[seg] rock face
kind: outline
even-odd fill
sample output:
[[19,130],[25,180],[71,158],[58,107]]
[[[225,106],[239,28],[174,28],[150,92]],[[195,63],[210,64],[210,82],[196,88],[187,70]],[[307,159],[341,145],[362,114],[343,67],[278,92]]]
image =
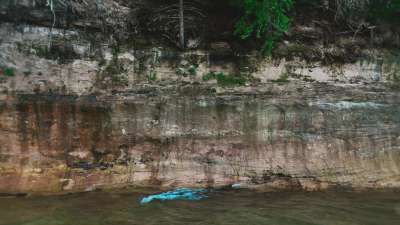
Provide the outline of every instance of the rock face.
[[[181,187],[185,186],[218,187],[230,186],[251,188],[268,191],[279,190],[322,190],[332,188],[400,188],[400,67],[399,52],[375,48],[357,50],[357,59],[328,64],[317,57],[338,58],[346,54],[334,48],[305,49],[286,42],[280,57],[272,59],[261,58],[254,54],[235,54],[229,43],[222,41],[211,43],[208,49],[181,52],[168,47],[142,46],[137,40],[130,42],[129,36],[135,34],[136,24],[134,7],[128,4],[142,4],[142,1],[100,1],[113,6],[111,11],[97,10],[93,0],[90,12],[105,13],[101,22],[97,14],[75,11],[73,18],[62,20],[68,14],[56,7],[57,25],[51,29],[52,14],[43,0],[31,1],[14,0],[0,6],[0,193],[60,193],[86,191],[102,188],[133,186]],[[28,16],[12,17],[23,10]],[[121,36],[106,35],[116,29]],[[78,4],[82,1],[69,1]]]
[[0,192],[12,193],[31,192],[57,193],[81,191],[130,185],[143,186],[155,185],[161,187],[190,186],[217,187],[234,184],[263,190],[292,189],[320,190],[330,188],[396,188],[400,186],[400,107],[398,94],[367,90],[352,90],[324,85],[306,85],[303,91],[289,92],[290,85],[283,88],[266,87],[248,88],[240,91],[215,93],[215,89],[208,86],[190,86],[163,88],[142,87],[129,94],[98,97],[93,96],[81,97],[50,95],[3,95],[0,107]]
[[[128,92],[137,85],[151,84],[160,85],[169,85],[173,83],[204,83],[205,77],[211,73],[220,73],[227,77],[234,76],[245,79],[247,85],[271,83],[285,84],[292,81],[307,83],[321,82],[336,85],[369,85],[380,86],[385,85],[391,88],[400,88],[400,58],[398,52],[379,49],[366,49],[363,57],[358,58],[355,62],[339,64],[331,64],[327,65],[319,61],[310,62],[305,60],[301,57],[272,59],[261,58],[254,54],[236,55],[225,44],[218,44],[223,47],[207,50],[201,50],[181,52],[163,47],[142,48],[138,46],[129,46],[117,47],[104,40],[94,43],[92,39],[75,30],[63,30],[37,26],[1,23],[0,31],[0,91],[5,92],[44,93],[57,93],[77,95],[104,94],[114,91],[121,92]],[[205,83],[215,83],[217,81],[212,79]],[[6,75],[6,71],[13,72]]]

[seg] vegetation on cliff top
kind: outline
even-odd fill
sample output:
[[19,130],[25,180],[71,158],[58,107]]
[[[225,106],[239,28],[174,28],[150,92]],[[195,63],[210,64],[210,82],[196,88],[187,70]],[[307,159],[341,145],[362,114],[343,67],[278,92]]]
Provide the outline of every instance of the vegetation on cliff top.
[[274,42],[288,30],[290,19],[287,12],[293,7],[293,0],[235,0],[236,4],[242,8],[243,14],[236,25],[235,34],[240,35],[241,39],[246,39],[254,35],[259,39],[263,39],[264,43],[262,49],[263,53],[270,54],[272,50]]
[[[312,15],[319,12],[339,25],[348,29],[356,35],[365,30],[370,30],[383,21],[387,23],[400,23],[400,0],[234,0],[216,1],[206,0],[202,1],[196,0],[168,0],[164,1],[152,0],[152,6],[162,5],[159,10],[154,8],[153,18],[160,27],[156,32],[167,30],[159,36],[166,37],[181,48],[194,47],[198,46],[198,40],[190,40],[191,36],[199,36],[207,29],[202,21],[209,15],[202,6],[207,5],[208,9],[218,5],[221,14],[227,13],[222,7],[233,9],[236,15],[229,17],[235,25],[231,29],[231,33],[249,41],[254,40],[264,54],[270,54],[275,45],[289,30],[290,23],[299,13]],[[74,12],[81,12],[92,4],[99,11],[110,11],[104,15],[113,15],[119,10],[127,9],[136,10],[138,1],[123,1],[119,0],[111,1],[87,0],[83,2],[75,0],[41,0],[46,2],[55,19],[65,9]],[[112,29],[117,29],[121,23],[117,21]],[[117,4],[123,8],[114,11]],[[115,37],[124,31],[114,32]],[[313,6],[304,10],[304,6]],[[162,16],[166,11],[168,15]],[[164,23],[162,19],[169,20]],[[109,4],[114,1],[116,4]],[[53,21],[53,26],[57,23]]]
[[261,49],[264,54],[271,54],[274,44],[284,33],[288,31],[292,16],[289,11],[295,6],[300,7],[306,4],[313,6],[329,12],[333,15],[336,22],[348,27],[356,34],[366,28],[372,29],[377,21],[387,20],[399,23],[400,19],[394,19],[400,12],[400,0],[231,0],[242,9],[242,15],[236,25],[235,33],[244,39],[248,39],[253,36],[258,39],[263,39],[264,43]]

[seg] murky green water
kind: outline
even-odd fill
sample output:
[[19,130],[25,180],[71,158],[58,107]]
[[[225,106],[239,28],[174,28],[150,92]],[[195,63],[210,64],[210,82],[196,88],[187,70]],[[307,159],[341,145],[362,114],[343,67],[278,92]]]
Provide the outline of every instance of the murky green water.
[[64,196],[20,198],[0,198],[0,225],[140,225],[161,225],[165,224],[172,225],[250,225],[254,224],[289,225],[311,224],[336,225],[367,225],[371,224],[382,225],[400,225],[400,193],[286,193],[257,194],[244,191],[238,192],[213,192],[208,199],[192,202],[183,201],[157,202],[142,206],[138,202],[144,194],[132,193],[105,193],[99,192]]

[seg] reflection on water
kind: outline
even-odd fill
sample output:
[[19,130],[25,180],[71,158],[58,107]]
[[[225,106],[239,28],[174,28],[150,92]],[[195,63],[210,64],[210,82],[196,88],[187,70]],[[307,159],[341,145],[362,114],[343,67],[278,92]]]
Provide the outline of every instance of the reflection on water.
[[208,199],[197,201],[185,201],[155,202],[142,206],[138,203],[145,194],[133,193],[104,193],[100,192],[62,196],[21,198],[0,198],[0,225],[7,225],[140,225],[181,225],[207,225],[250,225],[254,224],[289,225],[311,224],[336,225],[367,225],[371,224],[382,225],[400,225],[400,193],[391,192],[387,193],[272,193],[264,194],[239,191],[237,192],[213,192]]

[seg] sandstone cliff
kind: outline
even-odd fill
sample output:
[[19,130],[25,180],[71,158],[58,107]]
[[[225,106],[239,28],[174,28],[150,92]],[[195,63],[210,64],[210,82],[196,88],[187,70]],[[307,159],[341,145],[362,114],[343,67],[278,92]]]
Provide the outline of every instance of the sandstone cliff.
[[[60,193],[129,186],[155,186],[159,187],[190,186],[221,187],[235,184],[261,190],[315,190],[353,188],[400,188],[400,65],[399,50],[372,46],[353,49],[345,46],[361,46],[353,43],[346,44],[351,38],[342,38],[344,45],[299,44],[288,40],[277,47],[279,53],[272,58],[262,58],[252,51],[238,51],[232,42],[203,38],[198,48],[182,51],[161,42],[143,42],[139,21],[145,1],[102,1],[114,10],[105,10],[94,4],[88,6],[90,10],[63,12],[62,4],[56,11],[57,22],[53,28],[53,14],[45,5],[45,1],[3,1],[0,5],[0,169],[0,193]],[[297,26],[297,34],[308,32],[305,27]]]

